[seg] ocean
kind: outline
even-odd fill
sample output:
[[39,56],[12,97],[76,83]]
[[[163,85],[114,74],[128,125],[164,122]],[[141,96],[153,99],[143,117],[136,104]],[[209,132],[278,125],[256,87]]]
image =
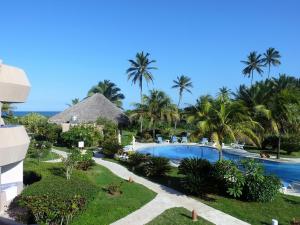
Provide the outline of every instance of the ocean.
[[47,117],[51,117],[54,116],[54,115],[59,113],[59,111],[15,111],[14,110],[13,115],[18,116],[24,116],[30,113],[38,113],[42,115]]

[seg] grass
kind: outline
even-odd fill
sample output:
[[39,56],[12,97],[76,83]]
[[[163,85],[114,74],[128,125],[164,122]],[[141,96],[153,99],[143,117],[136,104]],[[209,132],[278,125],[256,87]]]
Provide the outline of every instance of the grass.
[[[155,193],[141,185],[134,183],[129,183],[116,176],[107,169],[99,165],[95,166],[87,172],[75,170],[71,176],[71,180],[67,181],[64,176],[62,164],[58,163],[38,163],[34,160],[26,160],[25,165],[25,171],[34,171],[42,176],[41,180],[26,187],[23,193],[25,195],[37,195],[47,193],[51,193],[61,195],[70,195],[79,194],[85,197],[88,201],[86,209],[74,218],[71,224],[86,224],[93,225],[104,224],[109,224],[125,216],[138,209],[155,197]],[[112,183],[117,184],[123,182],[121,189],[123,194],[116,196],[111,196],[105,191],[105,187]]]
[[191,212],[184,208],[178,207],[174,208],[172,208],[167,210],[163,213],[157,217],[149,223],[146,225],[184,225],[182,224],[189,225],[211,225],[213,224],[209,222],[199,217],[198,216],[198,221],[192,221],[191,214]]
[[[278,219],[280,224],[290,224],[290,222],[293,218],[300,219],[300,197],[297,197],[280,194],[278,196],[273,202],[268,203],[248,202],[234,199],[227,197],[221,196],[214,194],[209,194],[204,198],[198,198],[194,196],[190,196],[216,209],[218,209],[235,217],[250,223],[253,225],[259,225],[270,224],[272,218]],[[181,185],[181,181],[182,175],[178,175],[178,168],[172,167],[171,171],[164,177],[159,177],[151,180],[155,182],[159,183],[177,190],[181,192],[185,192]],[[124,163],[111,159],[108,160],[122,164],[126,166]]]

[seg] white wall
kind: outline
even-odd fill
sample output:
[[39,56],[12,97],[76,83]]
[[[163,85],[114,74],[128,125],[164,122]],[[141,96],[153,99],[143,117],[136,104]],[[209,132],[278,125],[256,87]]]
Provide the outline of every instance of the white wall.
[[22,161],[15,163],[4,166],[1,167],[1,173],[0,184],[5,184],[19,182],[23,182],[23,161]]

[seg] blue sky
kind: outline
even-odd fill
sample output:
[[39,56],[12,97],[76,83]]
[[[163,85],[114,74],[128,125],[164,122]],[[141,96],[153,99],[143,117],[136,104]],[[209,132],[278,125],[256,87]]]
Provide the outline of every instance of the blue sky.
[[250,80],[243,77],[241,71],[243,66],[240,62],[251,51],[263,52],[269,47],[276,47],[282,53],[282,66],[272,70],[273,74],[284,73],[300,77],[300,0],[265,0],[237,1],[163,0],[142,1],[138,0],[112,0],[106,1],[94,0],[28,0],[24,1],[12,0],[2,0],[1,8],[0,58],[7,64],[24,68],[33,86],[27,103],[16,105],[18,110],[63,110],[74,97],[84,98],[89,88],[100,80],[109,79],[117,84],[126,96],[123,107],[128,108],[132,102],[139,101],[138,86],[133,86],[127,81],[126,70],[129,66],[128,59],[133,58],[138,51],[150,52],[152,58],[157,60],[158,70],[154,72],[155,82],[148,87],[165,90],[177,103],[177,91],[171,89],[173,79],[181,73],[191,77],[194,84],[193,94],[184,94],[183,103],[193,103],[200,94],[215,94],[221,86],[227,86],[234,91],[241,83],[249,84]]

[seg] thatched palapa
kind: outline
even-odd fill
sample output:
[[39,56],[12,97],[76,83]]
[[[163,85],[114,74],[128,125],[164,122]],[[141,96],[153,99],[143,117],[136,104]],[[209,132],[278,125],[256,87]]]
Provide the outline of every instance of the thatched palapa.
[[85,123],[91,123],[95,122],[100,117],[108,119],[116,123],[120,126],[125,125],[129,123],[129,119],[123,112],[123,111],[101,94],[97,93],[93,95],[74,105],[62,112],[50,118],[49,122],[60,124],[72,122],[72,118],[76,117],[76,122],[84,124]]

